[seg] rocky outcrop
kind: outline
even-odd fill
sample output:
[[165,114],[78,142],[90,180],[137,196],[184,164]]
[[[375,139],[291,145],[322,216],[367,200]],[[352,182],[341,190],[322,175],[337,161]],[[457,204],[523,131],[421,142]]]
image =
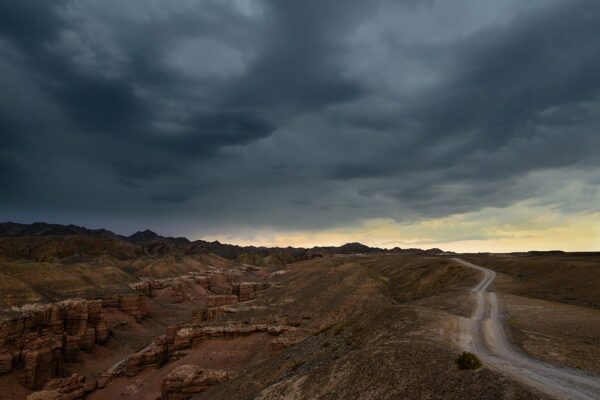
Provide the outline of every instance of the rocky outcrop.
[[218,292],[230,294],[209,294],[205,296],[205,306],[194,312],[191,325],[178,324],[168,327],[165,334],[156,338],[152,343],[142,350],[132,354],[120,363],[114,366],[99,377],[97,383],[98,388],[104,387],[113,379],[118,376],[127,376],[131,377],[148,368],[159,368],[166,363],[180,358],[200,341],[218,338],[230,338],[264,332],[276,336],[286,331],[288,327],[241,323],[205,326],[205,322],[214,320],[226,313],[237,312],[230,305],[238,304],[238,300],[245,301],[255,298],[257,293],[269,287],[267,282],[234,282],[240,278],[239,273],[226,274],[211,273],[207,275],[196,273],[192,273],[176,278],[151,280],[145,279],[130,286],[148,297],[160,297],[164,300],[166,291],[175,292],[186,287],[190,289],[194,285],[199,286],[213,293]]
[[173,348],[178,350],[190,348],[197,342],[202,340],[218,338],[231,338],[239,336],[246,336],[254,333],[267,332],[269,326],[265,324],[225,324],[227,325],[207,326],[189,326],[180,328],[176,333],[173,342]]
[[24,368],[21,377],[22,384],[26,387],[32,389],[36,389],[42,387],[48,379],[59,376],[62,364],[61,350],[62,344],[60,336],[56,335],[41,337],[34,339],[26,344],[25,348],[20,355],[24,363]]
[[213,320],[217,318],[226,313],[226,309],[223,305],[219,307],[213,307],[201,308],[193,312],[192,322],[196,324],[200,324],[204,322]]
[[146,296],[152,298],[159,297],[173,303],[179,303],[187,300],[186,289],[192,289],[196,287],[208,289],[210,284],[210,277],[204,274],[195,272],[192,272],[175,278],[153,279],[144,279],[136,283],[130,284],[131,288],[142,293]]
[[27,396],[27,400],[62,400],[61,394],[58,391],[54,390],[41,390],[43,391],[34,392],[31,394]]
[[118,294],[101,299],[103,307],[112,308],[117,308],[126,314],[134,317],[139,322],[146,316],[145,305],[146,297],[142,294]]
[[230,378],[229,372],[222,370],[205,369],[192,365],[183,365],[176,368],[163,380],[161,390],[162,400],[187,400],[197,394],[205,391],[211,387],[225,381]]
[[166,363],[180,358],[185,355],[187,351],[201,341],[220,338],[231,338],[266,332],[272,335],[278,335],[285,331],[294,328],[278,326],[270,326],[266,324],[251,324],[237,323],[211,326],[172,326],[168,328],[166,334],[158,337],[149,345],[141,351],[134,353],[122,362],[114,366],[99,377],[97,383],[98,388],[104,387],[114,378],[122,375],[131,377],[148,368],[159,368]]
[[194,287],[199,287],[204,289],[211,293],[208,307],[214,307],[234,303],[233,297],[225,297],[228,296],[235,296],[239,302],[251,300],[255,298],[257,293],[269,287],[269,284],[265,282],[239,282],[241,275],[237,272],[228,272],[218,273],[212,272],[206,275],[201,273],[196,273],[192,272],[175,278],[155,279],[144,279],[136,283],[130,284],[131,288],[151,298],[160,298],[175,303],[183,302],[190,296],[185,294],[187,290],[193,290]]
[[270,286],[267,282],[243,282],[239,283],[232,283],[233,293],[238,296],[238,301],[242,302],[254,299],[257,293],[266,289]]
[[209,279],[209,290],[216,294],[224,295],[228,295],[232,293],[232,286],[230,282],[226,276],[222,274],[212,274]]
[[0,354],[0,374],[3,374],[9,372],[12,368],[12,355],[9,353],[4,353]]
[[208,289],[209,287],[210,282],[210,278],[208,276],[198,275],[194,275],[193,277],[195,284],[196,284],[203,288]]
[[11,316],[3,319],[0,323],[0,373],[6,373],[17,369],[22,371],[21,379],[24,385],[32,390],[42,387],[46,381],[59,375],[63,360],[76,360],[80,351],[89,351],[98,343],[103,343],[108,338],[108,329],[102,309],[102,300],[90,300],[72,299],[53,304],[36,304],[13,309]]
[[238,297],[235,295],[209,295],[206,300],[206,306],[210,308],[211,307],[216,307],[234,304],[238,302]]
[[27,398],[27,400],[77,400],[82,399],[86,391],[85,388],[85,377],[76,373],[67,378],[61,379],[55,379],[49,380],[44,386],[44,390],[30,394]]
[[241,273],[219,273],[212,271],[207,273],[192,273],[176,278],[144,280],[131,285],[134,292],[122,292],[96,300],[71,299],[52,304],[36,304],[14,309],[0,320],[0,373],[18,372],[23,385],[31,389],[45,388],[34,395],[40,398],[53,398],[64,399],[79,395],[79,391],[44,385],[49,382],[63,382],[66,388],[68,381],[54,379],[60,376],[65,361],[78,361],[81,351],[90,352],[96,344],[102,344],[108,339],[110,330],[104,315],[105,308],[115,308],[141,321],[146,314],[145,301],[149,296],[176,302],[197,296],[206,305],[194,313],[192,324],[168,327],[166,334],[158,337],[148,347],[131,355],[99,377],[97,381],[87,383],[82,391],[104,387],[114,376],[133,376],[148,368],[159,368],[167,362],[179,358],[199,341],[217,338],[230,338],[262,332],[278,335],[283,328],[259,324],[240,323],[204,326],[204,322],[216,320],[225,313],[235,311],[232,305],[255,298],[257,293],[267,288],[269,284],[262,282],[239,282]]
[[169,360],[169,342],[165,335],[163,335],[154,339],[153,343],[152,343],[144,349],[139,352],[133,354],[129,357],[124,365],[123,374],[127,376],[134,376],[139,372],[147,368],[159,368]]
[[293,336],[289,337],[277,337],[271,341],[271,347],[275,350],[277,351],[285,349],[290,347],[296,344],[302,340],[302,337],[298,336]]

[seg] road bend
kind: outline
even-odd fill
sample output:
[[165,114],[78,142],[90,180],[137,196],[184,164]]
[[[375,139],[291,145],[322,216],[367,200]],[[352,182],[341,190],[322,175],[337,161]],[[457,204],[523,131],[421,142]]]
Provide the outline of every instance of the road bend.
[[498,300],[496,294],[487,290],[497,276],[495,272],[460,259],[452,259],[464,266],[473,268],[483,273],[483,279],[472,289],[476,302],[475,309],[472,316],[463,326],[463,337],[467,338],[464,344],[466,350],[473,352],[481,358],[487,366],[540,391],[558,399],[583,400],[600,400],[600,377],[585,373],[581,371],[555,365],[529,357],[514,346],[508,339],[502,320]]

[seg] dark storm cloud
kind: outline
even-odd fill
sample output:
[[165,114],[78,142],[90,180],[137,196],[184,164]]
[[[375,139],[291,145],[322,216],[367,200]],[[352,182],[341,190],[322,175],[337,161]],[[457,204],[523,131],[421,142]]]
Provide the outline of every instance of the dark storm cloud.
[[452,4],[438,1],[314,1],[202,1],[64,2],[6,1],[0,5],[0,139],[1,212],[4,219],[39,217],[49,220],[86,214],[87,220],[123,226],[123,218],[129,218],[132,230],[140,224],[194,228],[197,224],[213,230],[236,225],[294,228],[321,228],[350,223],[361,218],[390,217],[402,222],[544,197],[552,188],[522,184],[527,175],[540,171],[597,167],[600,144],[600,3],[590,0],[521,2],[510,0],[489,3],[461,0]]
[[[194,116],[188,129],[188,134],[174,139],[161,139],[165,146],[181,155],[196,156],[203,156],[211,153],[220,147],[228,145],[241,145],[270,135],[273,130],[272,124],[265,118],[253,112],[225,111],[204,115],[198,115]],[[194,132],[202,132],[202,135],[195,135]]]
[[33,0],[24,0],[22,1],[11,1],[0,3],[0,33],[9,37],[23,47],[30,49],[34,49],[38,48],[43,40],[52,39],[61,27],[56,13],[57,7],[64,3],[63,1],[51,2],[40,2]]
[[422,119],[425,114],[437,116],[427,123],[425,139],[435,138],[447,132],[460,133],[473,128],[486,132],[477,136],[480,140],[472,142],[476,145],[484,144],[489,148],[496,148],[525,133],[534,133],[523,124],[536,117],[535,113],[553,106],[563,106],[590,99],[600,87],[600,77],[596,72],[600,66],[600,48],[592,38],[600,34],[600,7],[596,2],[579,2],[578,7],[573,7],[573,3],[567,2],[537,15],[519,19],[504,29],[485,32],[462,43],[452,56],[460,59],[459,68],[444,85],[437,87],[431,97],[418,109],[416,118]]
[[346,2],[342,11],[338,2],[329,0],[321,1],[310,0],[299,2],[288,2],[270,1],[265,12],[270,20],[266,32],[266,49],[259,59],[250,68],[248,74],[238,81],[234,81],[231,87],[233,102],[259,104],[276,110],[282,107],[290,107],[294,113],[314,109],[333,103],[347,101],[363,93],[360,83],[344,77],[341,62],[343,47],[339,42],[343,34],[351,30],[369,10],[369,2],[357,0]]

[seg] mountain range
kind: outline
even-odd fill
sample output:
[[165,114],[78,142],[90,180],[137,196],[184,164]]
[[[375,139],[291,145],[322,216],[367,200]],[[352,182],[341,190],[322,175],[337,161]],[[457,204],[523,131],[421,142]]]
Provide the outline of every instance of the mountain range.
[[[444,253],[444,251],[436,248],[426,250],[418,249],[401,249],[397,247],[391,250],[368,246],[360,243],[348,243],[341,246],[323,246],[310,248],[294,247],[272,247],[242,246],[231,244],[225,244],[218,241],[190,240],[184,237],[173,237],[163,236],[147,229],[128,236],[120,235],[106,229],[90,229],[72,224],[67,225],[38,222],[27,224],[7,222],[0,224],[0,238],[5,237],[17,238],[24,237],[38,237],[37,241],[26,241],[30,244],[54,242],[61,242],[70,237],[79,237],[88,238],[82,240],[89,244],[89,238],[97,239],[98,243],[106,243],[106,241],[116,241],[123,247],[129,248],[133,245],[139,253],[154,254],[163,254],[173,252],[177,252],[185,254],[205,254],[212,253],[226,258],[233,259],[243,254],[256,254],[264,256],[271,254],[285,254],[297,257],[312,256],[323,254],[353,254],[386,253],[425,254],[435,255]],[[76,248],[77,255],[85,255],[86,251],[82,248]]]

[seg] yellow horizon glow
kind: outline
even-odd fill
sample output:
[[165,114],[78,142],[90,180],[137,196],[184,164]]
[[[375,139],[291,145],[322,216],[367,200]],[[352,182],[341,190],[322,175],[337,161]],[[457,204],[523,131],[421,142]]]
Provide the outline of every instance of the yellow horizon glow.
[[390,248],[396,247],[407,248],[440,248],[444,250],[459,252],[496,252],[501,253],[534,250],[600,251],[600,213],[592,213],[567,215],[550,208],[529,205],[522,203],[505,208],[488,208],[476,212],[454,215],[447,217],[419,221],[412,224],[401,224],[389,219],[374,219],[366,220],[352,227],[326,229],[318,231],[288,231],[250,230],[235,234],[218,234],[204,240],[218,240],[224,243],[273,247],[288,247],[338,246],[350,242],[359,242],[373,247]]

